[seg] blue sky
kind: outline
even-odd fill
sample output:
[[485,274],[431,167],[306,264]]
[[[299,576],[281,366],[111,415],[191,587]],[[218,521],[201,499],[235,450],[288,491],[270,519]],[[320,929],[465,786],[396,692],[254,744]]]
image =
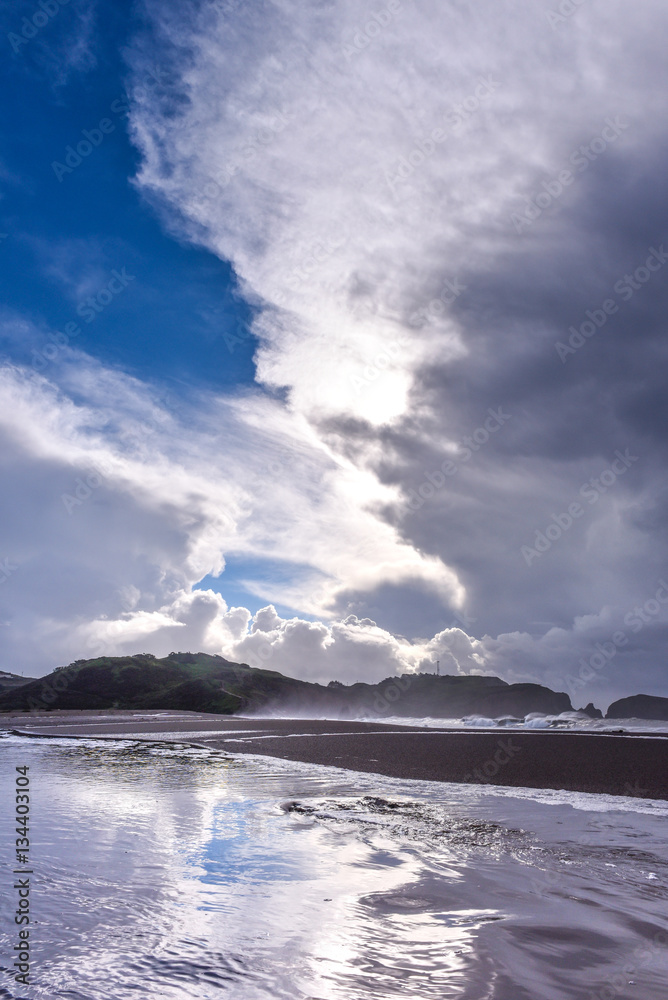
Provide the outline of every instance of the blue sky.
[[[252,385],[254,377],[253,353],[257,342],[249,326],[253,310],[240,294],[232,266],[205,249],[172,237],[132,182],[139,156],[128,135],[128,67],[121,54],[142,23],[135,4],[69,4],[33,38],[22,42],[23,19],[39,9],[29,2],[4,13],[11,56],[3,61],[5,92],[20,93],[20,100],[5,106],[2,164],[5,185],[1,231],[6,233],[0,284],[5,309],[33,321],[35,335],[3,338],[2,357],[42,372],[45,367],[42,349],[72,322],[79,328],[70,341],[76,348],[155,386],[159,396],[173,401],[192,398],[201,389],[215,391]],[[114,269],[132,278],[103,311],[90,313],[82,287],[95,298],[113,279]],[[244,574],[243,565],[228,568],[226,582],[235,604],[242,599],[255,610],[264,603],[228,578]],[[82,34],[92,40],[78,64],[62,69],[62,55]],[[67,159],[67,152],[92,132],[97,145],[86,157]],[[161,69],[145,75],[148,88],[158,83]],[[204,585],[219,590],[220,580],[207,576]],[[99,121],[106,118],[108,132],[99,132]]]
[[[128,136],[128,68],[121,55],[140,22],[132,4],[69,4],[34,37],[3,61],[4,90],[21,96],[5,106],[3,136],[3,231],[8,233],[1,276],[3,301],[7,307],[55,330],[74,320],[82,327],[77,347],[178,394],[205,385],[213,389],[252,382],[254,341],[247,323],[251,311],[238,294],[232,266],[207,252],[170,237],[132,182],[139,157]],[[114,268],[125,268],[135,279],[124,294],[91,323],[81,322],[77,286],[89,277],[92,292],[104,287]],[[95,137],[101,143],[69,174],[52,165],[65,163],[67,146],[75,146],[106,117],[114,131]],[[64,51],[87,29],[91,39],[89,55],[65,71],[53,52]],[[5,13],[5,30],[20,29],[25,16],[37,9],[34,4],[18,4]],[[26,345],[9,348],[12,358],[22,362],[30,358]]]
[[601,705],[633,689],[664,694],[668,604],[662,600],[666,562],[665,381],[666,211],[662,93],[666,12],[656,0],[641,0],[639,19],[629,26],[622,9],[594,0],[557,19],[548,0],[523,13],[511,5],[396,1],[381,8],[342,0],[325,5],[284,0],[115,3],[46,0],[3,9],[0,32],[5,47],[1,166],[0,427],[4,488],[0,503],[0,634],[7,668],[38,674],[84,654],[204,649],[312,679],[373,680],[410,669],[495,673],[509,680],[537,680]]

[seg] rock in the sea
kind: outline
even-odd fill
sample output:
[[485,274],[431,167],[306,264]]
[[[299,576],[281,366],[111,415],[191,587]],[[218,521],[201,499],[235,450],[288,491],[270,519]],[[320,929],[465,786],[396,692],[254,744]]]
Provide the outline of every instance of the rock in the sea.
[[585,708],[578,710],[592,719],[603,719],[603,714],[601,710],[597,708],[590,701]]
[[636,718],[650,720],[668,721],[668,698],[639,694],[618,700],[610,705],[605,717],[606,719],[625,718]]

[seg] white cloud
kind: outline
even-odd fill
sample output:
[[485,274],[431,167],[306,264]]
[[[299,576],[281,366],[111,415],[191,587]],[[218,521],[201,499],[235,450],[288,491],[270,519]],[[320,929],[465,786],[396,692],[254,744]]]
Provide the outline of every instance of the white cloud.
[[371,684],[390,676],[420,671],[433,673],[439,660],[441,674],[487,674],[499,676],[511,683],[528,682],[541,683],[567,692],[576,708],[592,700],[603,706],[628,691],[629,677],[634,675],[640,687],[652,686],[653,646],[662,642],[668,623],[668,587],[663,585],[659,602],[653,595],[637,609],[606,608],[600,615],[576,620],[570,629],[553,628],[539,638],[521,631],[476,639],[457,627],[444,629],[431,639],[411,642],[393,635],[370,620],[352,616],[328,624],[281,617],[271,604],[252,615],[244,608],[228,608],[222,597],[210,591],[177,594],[173,601],[154,612],[130,612],[113,621],[99,619],[78,627],[75,638],[79,649],[85,648],[89,655],[135,653],[145,648],[161,656],[175,649],[196,649],[225,655],[229,659],[323,684],[335,679],[349,684],[361,679]]
[[[501,434],[485,453],[417,514],[394,502],[399,491],[422,482],[468,429],[462,403],[480,400],[479,421],[493,408],[561,376],[552,342],[560,335],[567,304],[583,281],[602,283],[599,268],[610,233],[591,228],[591,246],[582,239],[580,204],[593,171],[576,177],[556,205],[520,241],[512,217],[564,169],[579,146],[599,134],[609,116],[627,123],[606,154],[608,174],[655,142],[664,60],[657,34],[667,17],[656,0],[643,0],[643,18],[628,26],[622,5],[589,0],[559,32],[548,23],[548,2],[526,10],[508,2],[480,7],[438,2],[403,3],[377,32],[364,28],[375,9],[340,0],[326,9],[280,0],[242,7],[231,15],[207,5],[189,22],[167,4],[148,3],[157,41],[149,57],[173,61],[174,90],[134,102],[131,131],[143,157],[136,183],[179,231],[232,263],[245,294],[258,308],[257,379],[268,388],[286,388],[290,417],[335,459],[325,495],[347,504],[348,523],[368,537],[370,503],[376,511],[374,535],[391,516],[406,540],[406,557],[387,564],[374,545],[335,571],[347,583],[328,601],[305,605],[291,592],[289,601],[318,615],[326,607],[354,611],[347,598],[398,579],[408,593],[415,578],[430,579],[446,608],[465,607],[479,618],[481,581],[500,594],[507,629],[542,592],[514,562],[522,541],[514,538],[541,525],[547,483],[558,482],[562,496],[579,489],[577,469],[599,462],[598,441],[568,466],[551,442],[559,425],[557,394]],[[581,613],[619,576],[632,543],[623,524],[606,555],[605,586],[598,585],[593,547],[589,566],[576,566],[577,582],[560,621]],[[317,521],[300,535],[311,548],[328,547],[331,567],[338,559]],[[575,568],[580,544],[574,532],[553,559]],[[476,277],[475,294],[448,303],[444,288]],[[527,296],[544,288],[543,315],[525,314]],[[589,540],[608,532],[599,522],[606,500],[587,527]],[[630,56],[619,63],[618,36],[623,21]],[[590,391],[586,377],[574,397],[581,403]],[[536,422],[535,443],[526,423]],[[181,61],[183,46],[194,54]]]
[[[484,13],[438,2],[403,3],[390,21],[352,58],[344,53],[345,42],[356,37],[373,10],[340,0],[324,15],[317,7],[286,0],[241,8],[232,19],[215,7],[205,7],[189,30],[165,5],[148,5],[164,36],[192,47],[197,56],[182,67],[175,89],[182,101],[176,113],[147,98],[135,105],[131,120],[134,137],[144,156],[137,183],[181,215],[186,233],[232,263],[248,295],[266,306],[255,327],[262,340],[257,359],[259,381],[289,388],[292,407],[314,420],[329,414],[352,414],[378,425],[407,414],[415,369],[437,358],[440,364],[468,350],[456,321],[448,314],[432,317],[419,329],[407,328],[407,318],[434,298],[445,280],[517,243],[511,216],[545,176],[558,171],[573,149],[611,114],[632,116],[636,130],[658,110],[657,97],[637,99],[642,80],[613,70],[605,45],[615,40],[615,19],[593,0],[578,15],[579,47],[552,30],[540,5],[529,13],[508,2],[486,7]],[[360,388],[357,382],[381,355],[384,371]],[[642,7],[656,14],[656,5],[648,1]]]
[[172,647],[218,649],[244,633],[250,612],[228,608],[220,596],[191,591],[200,578],[224,572],[226,555],[269,557],[299,569],[289,586],[249,579],[248,587],[308,612],[325,614],[342,588],[373,588],[382,580],[421,579],[445,599],[458,600],[458,582],[437,559],[422,557],[364,507],[392,492],[333,456],[277,403],[252,395],[225,400],[205,396],[191,409],[166,410],[150,387],[69,348],[51,363],[59,386],[43,375],[6,365],[0,372],[0,415],[7,508],[2,530],[4,550],[14,568],[2,591],[5,639],[17,660],[39,670],[52,665],[53,658],[75,657],[92,650],[128,649],[144,640]]

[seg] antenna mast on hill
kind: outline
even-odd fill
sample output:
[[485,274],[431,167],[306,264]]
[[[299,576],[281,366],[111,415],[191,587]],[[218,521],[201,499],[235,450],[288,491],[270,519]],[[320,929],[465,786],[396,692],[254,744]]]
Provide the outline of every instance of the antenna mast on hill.
[[437,660],[436,669],[436,673],[438,677],[440,674],[440,660]]

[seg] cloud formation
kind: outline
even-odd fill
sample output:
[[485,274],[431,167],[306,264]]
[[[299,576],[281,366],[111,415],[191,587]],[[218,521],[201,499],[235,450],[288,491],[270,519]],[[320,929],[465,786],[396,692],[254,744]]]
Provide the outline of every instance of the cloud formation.
[[[190,34],[168,9],[152,7],[159,52],[170,52],[176,38],[195,54],[174,85],[182,103],[139,102],[132,121],[144,158],[138,181],[189,236],[232,262],[247,293],[258,305],[258,380],[287,393],[288,405],[332,451],[401,495],[377,507],[378,518],[397,527],[409,544],[453,570],[465,593],[462,606],[483,632],[528,639],[504,642],[533,673],[564,672],[554,659],[579,653],[580,624],[613,608],[623,611],[657,586],[664,551],[665,466],[662,423],[665,196],[660,188],[665,161],[660,102],[666,71],[660,44],[667,12],[655,1],[642,3],[642,18],[628,25],[622,6],[592,1],[566,19],[545,3],[527,12],[505,3],[479,11],[455,3],[395,4],[383,15],[342,2],[323,11],[284,1],[227,13],[223,8],[205,8]],[[376,603],[382,625],[393,629],[386,588],[362,595],[351,580],[345,608],[359,612]],[[493,434],[486,422],[498,410],[509,415]],[[554,635],[569,635],[570,650],[557,651]],[[407,604],[420,604],[415,585],[404,590]],[[653,670],[634,661],[646,684]],[[613,472],[622,454],[625,474]]]
[[[173,648],[229,649],[244,636],[251,616],[245,608],[228,608],[221,595],[193,589],[201,579],[223,573],[226,555],[273,558],[292,569],[290,584],[281,587],[281,602],[323,616],[344,585],[367,591],[386,579],[397,585],[414,577],[445,599],[456,599],[457,583],[437,559],[425,557],[401,540],[397,532],[363,508],[367,499],[393,493],[335,458],[279,404],[253,394],[225,399],[199,396],[190,408],[184,403],[178,412],[147,385],[52,339],[39,354],[50,363],[49,375],[6,364],[1,372],[0,385],[4,480],[3,530],[7,569],[0,596],[7,651],[16,668],[38,669],[53,659],[133,649],[139,643],[167,653]],[[8,319],[8,335],[37,336],[29,326]],[[259,593],[272,582],[248,580],[247,585]],[[300,673],[301,660],[291,666]]]
[[[325,7],[278,0],[249,4],[169,4],[147,0],[148,29],[131,46],[131,134],[142,158],[135,184],[173,232],[231,262],[254,316],[258,391],[229,398],[202,397],[177,416],[154,400],[148,387],[69,355],[56,391],[45,382],[12,371],[3,385],[12,411],[22,414],[20,430],[11,417],[7,432],[24,475],[70,484],[97,459],[108,471],[87,506],[71,510],[81,523],[104,503],[109,554],[90,544],[105,571],[81,570],[62,618],[40,596],[26,633],[41,615],[66,634],[76,604],[86,640],[125,649],[141,640],[153,649],[196,646],[248,659],[267,644],[274,668],[311,678],[370,678],[442,660],[442,669],[495,671],[507,679],[539,679],[562,689],[611,641],[616,651],[586,682],[586,699],[607,700],[636,689],[663,693],[666,613],[662,602],[636,633],[625,619],[654,598],[666,566],[665,378],[666,200],[662,96],[667,84],[664,47],[668,13],[658,0],[641,0],[632,23],[623,4],[589,0],[566,19],[546,0],[526,10],[508,2],[474,7],[455,2],[393,0],[378,8],[340,0]],[[262,598],[323,620],[316,623],[230,608],[220,596],[191,589],[233,553],[275,559],[293,567],[291,582],[250,581]],[[103,521],[61,536],[67,557],[102,530]],[[149,441],[126,430],[141,414],[157,424]],[[139,85],[156,63],[161,69],[159,88]],[[125,610],[113,604],[123,587],[135,603]],[[617,647],[611,636],[621,630],[629,641]]]

